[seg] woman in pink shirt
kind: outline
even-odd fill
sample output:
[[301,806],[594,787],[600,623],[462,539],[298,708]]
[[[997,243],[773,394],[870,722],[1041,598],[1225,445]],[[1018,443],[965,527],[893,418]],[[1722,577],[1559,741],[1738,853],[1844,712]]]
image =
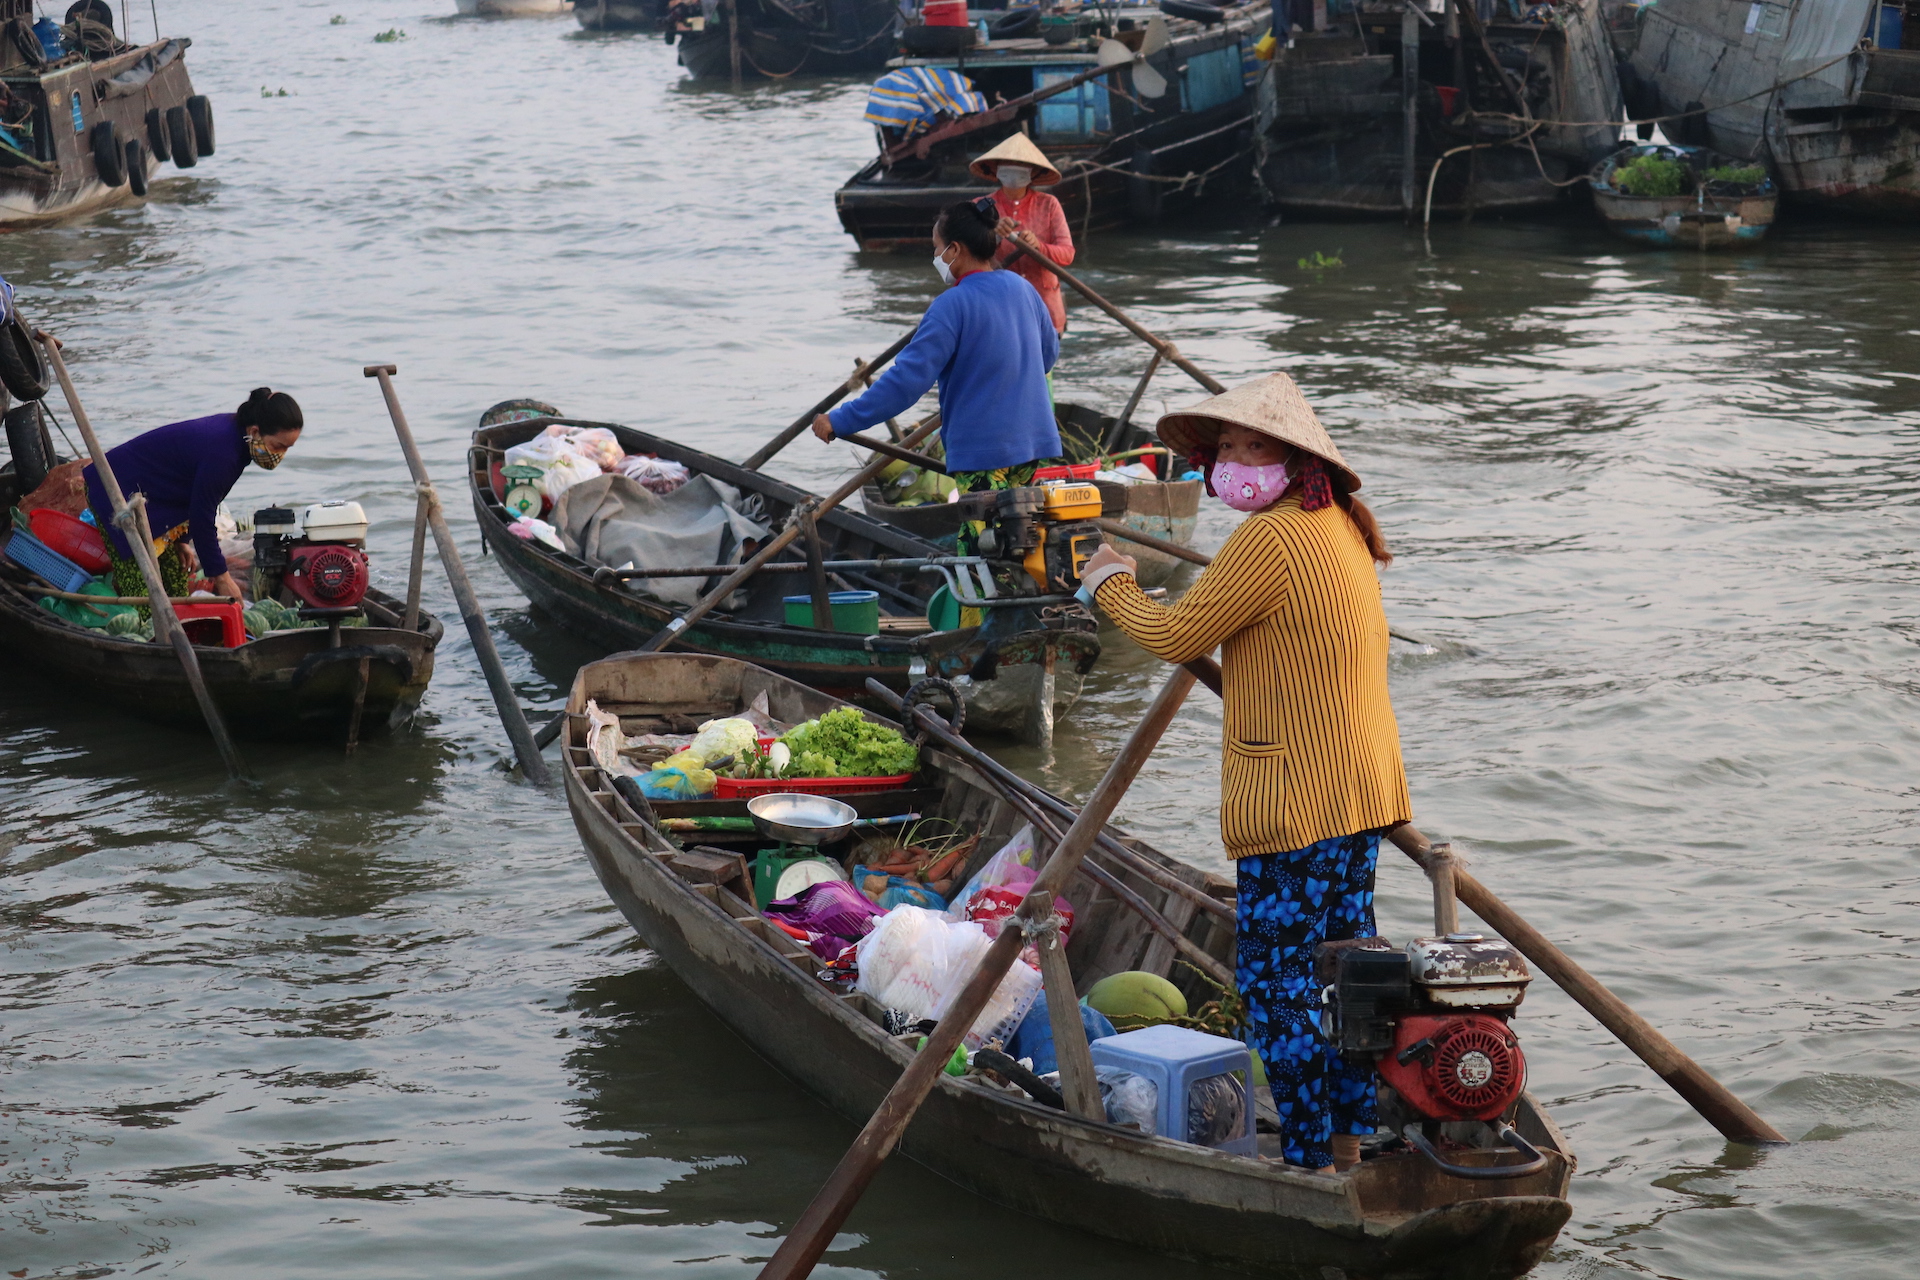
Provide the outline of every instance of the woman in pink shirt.
[[[971,173],[985,180],[999,182],[993,199],[1001,215],[996,231],[1005,238],[1014,238],[1062,266],[1073,263],[1075,251],[1068,224],[1058,199],[1033,189],[1035,185],[1051,185],[1060,181],[1061,175],[1024,133],[1016,133],[971,163]],[[1058,277],[1008,243],[1003,243],[995,258],[996,265],[1014,272],[1032,284],[1046,305],[1057,332],[1065,332],[1066,313]]]

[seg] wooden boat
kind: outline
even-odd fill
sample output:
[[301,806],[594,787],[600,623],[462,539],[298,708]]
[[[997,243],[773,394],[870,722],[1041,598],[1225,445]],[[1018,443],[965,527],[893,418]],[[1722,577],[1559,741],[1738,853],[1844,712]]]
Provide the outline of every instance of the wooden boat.
[[556,15],[572,11],[575,7],[575,0],[456,0],[456,9],[459,14],[467,16],[515,17]]
[[[1253,113],[1254,43],[1271,20],[1270,5],[1255,3],[1215,9],[1198,5],[1214,19],[1204,23],[1141,5],[1105,9],[1137,49],[1147,21],[1164,20],[1171,41],[1148,61],[1174,88],[1157,99],[1136,92],[1133,69],[1127,66],[1038,102],[1012,105],[1017,100],[1098,65],[1098,37],[1090,34],[1056,46],[1040,35],[991,40],[948,56],[900,57],[887,66],[951,68],[962,73],[989,102],[1008,102],[906,139],[879,130],[879,153],[840,188],[834,199],[842,225],[865,252],[927,252],[934,218],[948,205],[992,190],[968,171],[969,162],[1014,132],[1024,130],[1063,174],[1063,181],[1045,189],[1060,201],[1076,236],[1133,222],[1153,223],[1243,179]],[[1183,184],[1169,179],[1190,174],[1207,179]]]
[[1803,0],[1795,5],[1771,3],[1741,11],[1742,21],[1731,21],[1723,0],[1662,0],[1639,8],[1623,71],[1628,104],[1637,118],[1693,113],[1661,125],[1674,142],[1705,145],[1738,157],[1765,157],[1788,200],[1823,205],[1847,213],[1910,219],[1920,210],[1920,29],[1920,21],[1897,4],[1874,4],[1859,0]]
[[[1600,122],[1620,119],[1620,96],[1612,51],[1595,0],[1556,6],[1552,22],[1487,21],[1484,42],[1468,29],[1451,36],[1448,21],[1424,22],[1401,4],[1370,0],[1330,29],[1300,33],[1275,56],[1261,86],[1255,169],[1268,204],[1279,209],[1314,214],[1397,216],[1422,213],[1431,180],[1433,213],[1443,217],[1542,209],[1562,203],[1568,184],[1618,145],[1618,126],[1594,123],[1538,128],[1520,119]],[[1413,97],[1414,132],[1407,131],[1408,97]]]
[[[1177,480],[1135,483],[1122,486],[1103,484],[1103,491],[1124,490],[1110,495],[1113,507],[1125,503],[1124,522],[1139,531],[1190,546],[1204,489],[1201,480]],[[866,485],[861,492],[862,506],[868,515],[927,540],[950,546],[961,524],[956,509],[940,502],[908,507],[890,504],[878,485]],[[1059,402],[1055,410],[1066,455],[1075,462],[1091,461],[1109,452],[1103,447],[1115,419],[1085,406]],[[1170,555],[1138,544],[1128,544],[1119,548],[1137,559],[1141,584],[1150,587],[1164,585],[1183,562]],[[1132,423],[1113,452],[1126,452],[1158,445],[1156,436]]]
[[[264,740],[309,739],[338,742],[346,737],[358,688],[360,659],[368,660],[360,723],[362,736],[407,723],[430,683],[443,624],[423,609],[413,632],[402,630],[404,603],[370,588],[363,603],[369,625],[339,630],[336,639],[327,628],[279,631],[235,648],[197,646],[196,653],[206,684],[234,736]],[[27,671],[91,704],[166,723],[205,728],[201,713],[171,645],[115,636],[74,624],[39,606],[46,585],[15,564],[0,559],[0,646],[10,653],[9,671]],[[0,512],[9,512],[18,497],[11,465],[0,471]],[[11,514],[0,514],[1,527],[11,533]]]
[[[1344,1175],[1309,1173],[1273,1160],[1226,1153],[1078,1118],[972,1076],[943,1076],[901,1140],[904,1154],[978,1195],[1012,1209],[1147,1249],[1271,1276],[1417,1279],[1521,1276],[1540,1260],[1569,1216],[1568,1186],[1575,1163],[1565,1141],[1537,1099],[1523,1094],[1514,1125],[1546,1158],[1545,1168],[1525,1177],[1493,1181],[1454,1179],[1408,1150],[1378,1154]],[[621,798],[587,751],[586,701],[619,715],[626,732],[683,731],[690,722],[734,713],[763,693],[775,718],[793,723],[834,707],[835,701],[767,671],[730,660],[674,655],[624,655],[582,667],[569,694],[563,770],[569,806],[584,847],[606,891],[639,934],[712,1011],[762,1056],[843,1117],[862,1123],[911,1059],[910,1039],[887,1034],[878,1005],[858,993],[839,994],[816,977],[817,960],[727,887],[729,858],[683,853]],[[1145,967],[1193,990],[1199,981],[1172,963],[1172,946],[1083,871],[1067,891],[1077,910],[1068,957],[1080,989],[1111,972]],[[939,750],[924,750],[922,771],[908,791],[848,798],[869,817],[916,810],[982,833],[978,865],[1021,823],[971,767]],[[1230,963],[1234,940],[1227,924],[1116,862],[1107,868],[1214,957]],[[1190,886],[1231,902],[1233,884],[1109,828],[1128,848]],[[654,803],[658,822],[688,813],[745,813],[744,801]],[[758,837],[702,831],[698,838],[725,850],[753,849]],[[1508,1156],[1477,1149],[1454,1157],[1464,1164],[1512,1163]]]
[[667,10],[666,0],[576,0],[573,6],[574,16],[582,29],[592,31],[658,31],[662,29]]
[[669,6],[668,39],[679,38],[679,63],[696,79],[725,79],[737,75],[746,78],[859,74],[881,68],[895,52],[894,28],[900,12],[893,0],[724,0],[717,18],[708,19],[699,0],[682,0]]
[[[740,607],[713,611],[675,640],[685,650],[751,660],[839,696],[860,699],[869,676],[899,691],[926,675],[965,676],[976,685],[1000,681],[1012,667],[1085,674],[1101,650],[1094,620],[1024,607],[988,609],[984,625],[934,632],[925,616],[927,602],[943,580],[935,575],[849,571],[833,573],[834,589],[873,590],[881,596],[880,634],[866,635],[828,631],[786,623],[784,597],[807,592],[804,575],[763,573],[750,580]],[[469,482],[482,535],[512,579],[532,603],[573,630],[613,649],[627,649],[650,638],[685,608],[646,594],[647,579],[596,580],[594,564],[507,531],[514,518],[503,504],[491,471],[504,451],[554,424],[606,427],[626,451],[664,457],[759,498],[766,522],[777,528],[809,492],[687,446],[634,428],[552,416],[482,425],[474,434],[469,456]],[[827,560],[861,560],[947,556],[952,551],[843,506],[825,512],[818,521]],[[1035,738],[1050,733],[1053,697],[1048,697],[1045,725],[1030,725],[1026,718],[981,726]],[[778,558],[792,564],[804,560],[797,547]]]
[[[190,40],[176,37],[136,46],[119,43],[107,27],[89,24],[91,49],[49,59],[34,31],[32,6],[21,0],[5,0],[4,34],[0,34],[0,225],[27,223],[66,216],[145,195],[165,158],[184,169],[215,153],[213,124],[209,100],[194,93],[184,56]],[[93,10],[96,15],[108,11],[104,2]]]
[[[1610,229],[1628,239],[1655,246],[1706,249],[1741,246],[1759,242],[1772,224],[1778,202],[1778,191],[1763,166],[1751,165],[1703,147],[1645,144],[1627,147],[1595,166],[1590,179],[1595,207]],[[1675,196],[1638,195],[1622,189],[1616,181],[1619,168],[1644,155],[1682,165],[1686,190]],[[1748,169],[1759,173],[1757,182],[1710,175]]]

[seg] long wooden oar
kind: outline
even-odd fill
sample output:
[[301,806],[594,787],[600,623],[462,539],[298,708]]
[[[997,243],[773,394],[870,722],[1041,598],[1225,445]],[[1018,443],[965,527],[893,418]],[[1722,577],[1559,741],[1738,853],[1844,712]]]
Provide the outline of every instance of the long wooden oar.
[[35,336],[45,351],[90,454],[94,468],[114,510],[113,521],[128,543],[148,590],[148,603],[157,639],[165,638],[173,649],[230,776],[239,782],[247,777],[219,709],[209,692],[190,639],[179,621],[161,576],[145,511],[145,495],[136,493],[130,503],[120,486],[64,364],[59,342],[47,331],[36,331]]
[[757,470],[809,427],[817,416],[828,411],[846,396],[863,385],[873,372],[889,362],[908,345],[917,330],[917,326],[900,337],[873,361],[857,366],[853,374],[743,462],[742,466],[748,470]]
[[[1530,925],[1519,914],[1457,865],[1450,868],[1456,896],[1540,969],[1637,1056],[1717,1130],[1733,1142],[1775,1144],[1789,1141],[1617,996]],[[1427,867],[1434,846],[1408,823],[1388,830],[1388,837],[1422,868]]]
[[1162,357],[1175,365],[1209,391],[1217,395],[1225,392],[1227,388],[1182,355],[1174,345],[1152,333],[1088,286],[1074,274],[1015,237],[1005,237],[1008,243],[1055,275],[1086,299],[1150,345]]
[[[1626,1004],[1449,858],[1454,894],[1488,924],[1542,970],[1729,1140],[1748,1143],[1786,1143],[1786,1139]],[[1433,845],[1408,823],[1388,830],[1388,837],[1425,869],[1432,859]],[[1187,669],[1216,693],[1222,692],[1220,669],[1210,658],[1187,664]]]
[[501,718],[524,774],[537,785],[547,786],[551,778],[496,648],[433,485],[417,447],[391,380],[398,370],[391,364],[365,366],[363,376],[377,378],[417,491],[424,506],[449,583]]
[[[729,596],[758,571],[760,567],[803,534],[805,517],[815,518],[838,505],[889,466],[892,460],[882,456],[874,459],[832,493],[809,508],[796,508],[784,529],[765,543],[716,587],[635,650],[642,653],[658,652]],[[940,415],[935,412],[902,441],[908,449],[930,436],[939,427]]]
[[884,1099],[838,1165],[760,1273],[761,1280],[799,1280],[809,1274],[931,1090],[949,1059],[990,999],[1030,935],[1040,932],[1052,915],[1055,896],[1062,891],[1177,712],[1195,680],[1189,671],[1175,670],[1078,815],[1054,849],[1016,913],[1003,928],[958,997]]

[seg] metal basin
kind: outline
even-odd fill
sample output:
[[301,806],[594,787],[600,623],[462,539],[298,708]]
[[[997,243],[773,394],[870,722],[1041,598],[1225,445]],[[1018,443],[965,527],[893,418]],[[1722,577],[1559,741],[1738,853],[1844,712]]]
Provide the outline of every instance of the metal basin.
[[797,845],[816,846],[839,840],[849,832],[857,819],[857,812],[852,806],[829,797],[794,793],[772,793],[751,798],[747,806],[756,828],[764,835]]

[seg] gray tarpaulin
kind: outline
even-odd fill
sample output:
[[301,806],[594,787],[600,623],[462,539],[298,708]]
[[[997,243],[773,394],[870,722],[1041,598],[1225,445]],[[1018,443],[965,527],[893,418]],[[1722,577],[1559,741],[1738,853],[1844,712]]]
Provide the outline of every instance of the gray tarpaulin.
[[[564,490],[550,517],[568,551],[595,565],[660,568],[737,564],[743,539],[767,537],[770,527],[738,511],[739,490],[699,475],[664,497],[615,472],[585,481]],[[704,581],[695,577],[634,580],[633,587],[671,603],[692,604],[700,598]]]

